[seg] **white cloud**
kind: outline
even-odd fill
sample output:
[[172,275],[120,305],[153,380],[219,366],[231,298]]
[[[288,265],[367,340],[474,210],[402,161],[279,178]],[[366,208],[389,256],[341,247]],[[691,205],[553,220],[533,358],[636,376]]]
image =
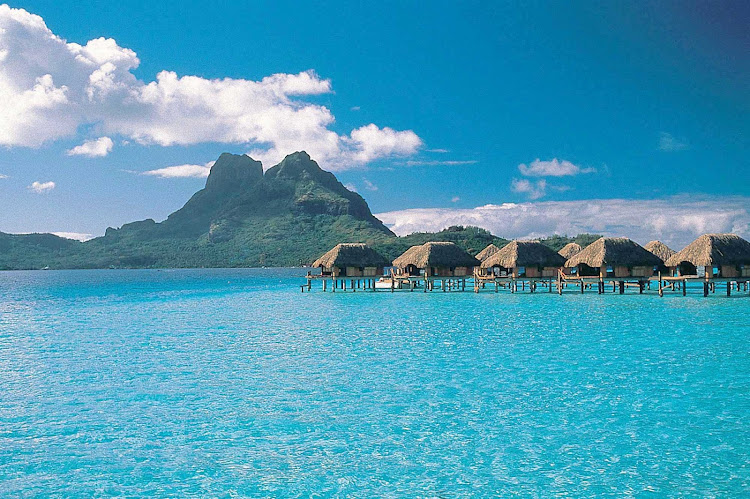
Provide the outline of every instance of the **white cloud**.
[[559,161],[556,157],[549,161],[542,161],[537,158],[528,165],[524,164],[520,164],[518,168],[521,174],[525,176],[540,177],[546,177],[551,176],[555,177],[572,176],[584,173],[594,173],[596,170],[592,168],[582,168],[566,160]]
[[414,160],[410,160],[405,162],[405,166],[443,166],[441,165],[453,166],[475,164],[479,162],[476,160]]
[[66,152],[67,156],[80,155],[91,157],[104,157],[111,151],[114,145],[112,139],[106,136],[93,140],[89,140],[78,146],[74,147]]
[[38,194],[42,194],[47,193],[54,189],[56,185],[53,181],[43,182],[35,181],[28,187],[28,189]]
[[0,179],[6,179],[10,177],[8,175],[0,174]]
[[52,234],[63,238],[81,241],[84,242],[94,238],[95,236],[92,234],[85,233],[67,232],[52,232]]
[[365,186],[365,189],[369,191],[376,191],[379,189],[378,186],[373,183],[367,179],[363,179],[363,182]]
[[684,139],[680,139],[675,137],[669,133],[665,132],[661,132],[659,135],[659,150],[667,152],[676,152],[685,150],[689,147],[688,143]]
[[447,149],[440,148],[437,148],[433,149],[427,149],[426,152],[435,153],[446,153],[451,152]]
[[214,163],[214,161],[202,165],[192,164],[186,164],[167,167],[143,172],[143,175],[155,176],[163,178],[207,178]]
[[555,234],[597,233],[609,236],[625,236],[644,244],[653,239],[659,239],[678,250],[703,233],[716,233],[733,232],[745,238],[750,238],[750,197],[718,197],[676,196],[671,198],[652,200],[631,200],[617,199],[539,202],[492,204],[471,209],[414,209],[375,214],[399,236],[418,231],[437,231],[452,225],[473,225],[483,227],[500,236],[508,238],[532,238]]
[[344,187],[350,191],[354,192],[358,192],[356,185],[352,183],[348,183],[344,184]]
[[211,80],[195,76],[181,76],[169,71],[159,71],[154,82],[141,81],[131,72],[141,64],[135,52],[118,45],[114,39],[97,38],[82,45],[67,42],[50,31],[41,17],[2,4],[0,8],[0,52],[3,60],[0,66],[0,99],[7,104],[0,107],[0,145],[37,147],[45,142],[75,135],[79,126],[90,126],[104,134],[121,136],[139,143],[166,146],[210,142],[247,144],[252,155],[262,160],[267,168],[293,151],[305,150],[329,170],[355,167],[384,157],[412,155],[422,147],[422,141],[412,130],[399,131],[369,123],[342,136],[330,130],[335,118],[327,107],[305,101],[304,97],[332,93],[331,83],[311,70],[295,74],[276,74],[257,81],[227,78]]
[[527,179],[513,179],[511,185],[511,189],[513,192],[526,194],[529,199],[534,200],[546,196],[547,181],[543,179],[533,182],[532,182]]
[[360,106],[353,106],[349,109],[352,111],[360,111]]
[[453,196],[455,197],[451,198],[451,202],[455,203],[459,201],[460,201],[460,197],[458,196]]

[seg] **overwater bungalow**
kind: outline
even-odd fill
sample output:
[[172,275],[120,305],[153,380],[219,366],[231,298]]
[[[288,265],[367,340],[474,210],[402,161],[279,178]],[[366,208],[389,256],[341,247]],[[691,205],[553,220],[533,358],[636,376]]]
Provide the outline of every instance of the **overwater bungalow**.
[[323,289],[327,289],[327,280],[331,280],[332,291],[339,287],[346,289],[346,280],[350,280],[350,289],[365,288],[375,289],[375,278],[384,276],[384,268],[390,265],[389,261],[379,253],[363,243],[343,243],[337,245],[317,259],[311,266],[321,268],[321,275],[308,274],[307,288],[310,290],[312,279],[319,278],[323,279]]
[[635,278],[646,280],[654,274],[654,267],[662,263],[658,257],[633,241],[627,238],[618,238],[602,237],[585,248],[566,262],[565,266],[571,268],[576,267],[578,277],[585,277],[614,278],[618,279]]
[[664,262],[677,253],[659,240],[653,240],[644,245],[644,248],[658,257]]
[[562,256],[566,261],[582,251],[583,248],[578,244],[574,242],[570,242],[558,251],[558,254]]
[[665,263],[674,276],[728,279],[743,278],[750,278],[750,243],[739,236],[731,234],[708,234],[702,235],[682,250],[671,256]]
[[322,276],[341,277],[374,277],[383,275],[385,267],[390,265],[389,261],[379,253],[363,243],[340,243],[324,254],[311,265],[320,268]]
[[475,257],[481,262],[485,260],[499,251],[500,251],[500,248],[493,244],[490,244],[478,253]]
[[669,271],[665,263],[668,259],[676,253],[676,252],[660,241],[656,240],[653,240],[644,245],[644,249],[645,249],[652,253],[660,259],[663,262],[655,267],[655,272],[660,272],[664,275],[668,275]]
[[549,278],[556,277],[559,269],[565,264],[566,260],[558,253],[538,241],[512,241],[490,257],[482,261],[481,268],[490,274],[499,277],[526,278]]
[[480,266],[480,261],[452,242],[428,242],[422,245],[413,246],[393,261],[393,265],[398,269],[398,274],[402,276],[445,277],[462,277],[471,276],[473,267]]

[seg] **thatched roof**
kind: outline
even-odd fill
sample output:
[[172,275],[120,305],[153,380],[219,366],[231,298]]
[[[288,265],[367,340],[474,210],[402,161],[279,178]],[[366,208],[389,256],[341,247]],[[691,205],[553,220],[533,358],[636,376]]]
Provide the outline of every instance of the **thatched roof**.
[[656,256],[628,238],[614,238],[602,237],[585,248],[579,253],[570,258],[566,263],[565,267],[573,267],[584,264],[595,269],[606,265],[631,267],[638,266],[652,266],[662,264],[661,260]]
[[644,248],[658,257],[665,263],[670,257],[676,253],[675,251],[670,248],[665,244],[657,240],[653,240],[646,244]]
[[350,266],[353,267],[380,267],[389,266],[390,262],[384,257],[364,243],[343,243],[336,246],[324,254],[313,263],[312,267],[335,267],[342,268]]
[[562,267],[567,260],[550,248],[537,241],[512,241],[497,252],[482,262],[481,267],[486,268],[497,266],[508,268],[536,266],[545,267]]
[[750,264],[750,242],[734,234],[706,234],[701,236],[685,248],[668,259],[666,265],[674,268],[683,262],[689,262],[696,266]]
[[480,262],[486,259],[496,253],[500,250],[497,246],[493,244],[489,244],[489,245],[477,254],[476,257]]
[[412,264],[418,268],[437,267],[470,267],[479,266],[480,262],[454,243],[450,242],[428,242],[422,245],[413,246],[393,261],[394,266],[402,268]]
[[567,260],[568,259],[581,252],[583,248],[579,244],[574,242],[569,242],[571,243],[566,244],[563,248],[559,250],[558,254]]

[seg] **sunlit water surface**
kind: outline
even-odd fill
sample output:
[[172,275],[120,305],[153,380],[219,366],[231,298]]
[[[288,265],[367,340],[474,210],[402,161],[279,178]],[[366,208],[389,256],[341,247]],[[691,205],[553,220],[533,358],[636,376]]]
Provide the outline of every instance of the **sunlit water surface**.
[[614,295],[406,292],[300,293],[302,269],[276,270],[66,271],[0,273],[0,496],[254,496],[462,497],[477,496],[741,496],[750,488],[750,297],[691,296]]

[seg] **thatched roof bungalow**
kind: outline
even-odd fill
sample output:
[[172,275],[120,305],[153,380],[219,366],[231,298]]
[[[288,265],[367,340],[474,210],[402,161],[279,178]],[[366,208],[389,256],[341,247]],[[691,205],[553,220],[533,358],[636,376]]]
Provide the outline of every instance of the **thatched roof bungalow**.
[[660,241],[654,240],[646,244],[644,248],[658,257],[664,262],[665,262],[676,253],[676,252]]
[[566,260],[552,249],[537,241],[512,241],[480,264],[483,269],[492,269],[494,274],[500,276],[525,277],[529,278],[546,277],[553,277],[557,275],[558,269],[564,265]]
[[618,238],[602,237],[588,246],[565,263],[565,267],[576,268],[579,276],[614,277],[619,278],[632,277],[651,277],[654,273],[654,267],[662,263],[659,258],[628,238]]
[[321,268],[322,275],[336,277],[366,277],[383,276],[384,267],[391,265],[389,261],[383,256],[365,244],[361,243],[343,243],[337,245],[315,261],[312,266]]
[[413,246],[393,261],[393,265],[398,268],[400,273],[411,276],[423,275],[429,277],[461,277],[470,275],[473,267],[481,265],[478,260],[452,242],[428,242],[422,245]]
[[[676,252],[660,241],[656,240],[653,240],[644,245],[644,249],[645,249],[652,253],[659,258],[663,262],[665,262],[672,256],[676,253]],[[666,274],[668,270],[665,264],[666,263],[662,263],[657,266],[657,270]]]
[[579,244],[574,242],[570,242],[558,251],[558,254],[562,256],[566,260],[570,259],[575,255],[581,252],[583,248]]
[[705,234],[698,238],[682,250],[672,256],[666,261],[666,265],[678,275],[685,276],[698,275],[702,277],[708,272],[710,277],[732,278],[737,277],[750,277],[750,242],[734,234]]
[[478,253],[475,257],[481,262],[485,260],[489,257],[500,251],[500,248],[493,244],[490,244]]

